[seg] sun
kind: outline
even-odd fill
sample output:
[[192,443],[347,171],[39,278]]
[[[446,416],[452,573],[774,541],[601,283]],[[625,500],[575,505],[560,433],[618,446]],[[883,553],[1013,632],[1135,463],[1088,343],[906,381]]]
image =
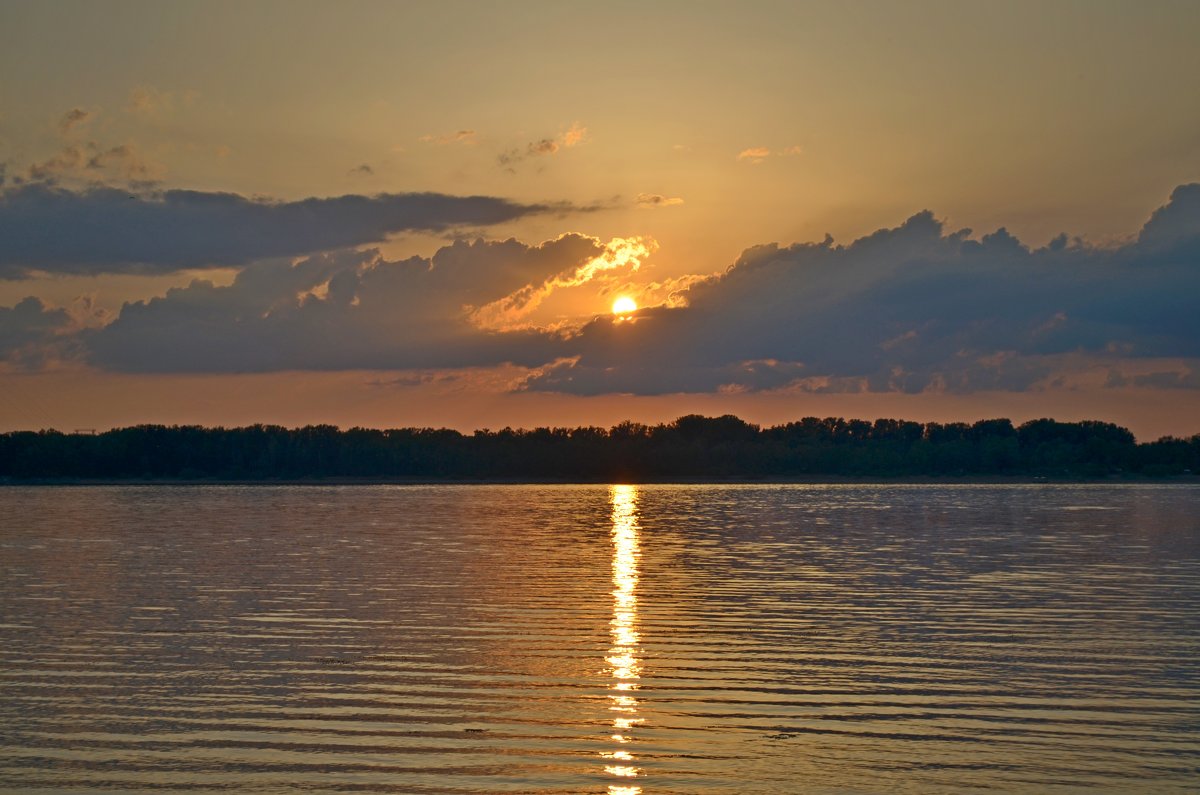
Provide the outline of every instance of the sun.
[[636,302],[631,298],[627,296],[620,296],[612,303],[612,310],[613,314],[626,314],[635,311],[638,307]]

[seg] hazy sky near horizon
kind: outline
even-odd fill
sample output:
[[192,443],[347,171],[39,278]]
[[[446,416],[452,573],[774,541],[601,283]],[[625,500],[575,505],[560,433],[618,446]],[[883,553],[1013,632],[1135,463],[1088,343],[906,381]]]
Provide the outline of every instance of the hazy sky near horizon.
[[[0,427],[97,427],[144,422],[501,426],[670,419],[692,409],[774,423],[812,413],[964,420],[994,415],[1114,419],[1143,436],[1200,432],[1200,100],[1200,5],[1191,2],[889,3],[614,3],[0,2]],[[632,297],[642,308],[620,318],[609,311],[616,296]]]

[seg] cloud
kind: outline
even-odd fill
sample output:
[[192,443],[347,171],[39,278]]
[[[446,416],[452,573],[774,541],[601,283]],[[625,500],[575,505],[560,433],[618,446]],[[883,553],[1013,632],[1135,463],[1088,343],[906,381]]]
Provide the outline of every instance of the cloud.
[[563,149],[574,147],[584,142],[587,135],[587,128],[575,122],[565,131],[553,138],[543,138],[529,143],[524,147],[513,148],[498,155],[499,165],[510,168],[525,159],[554,155]]
[[752,164],[759,164],[764,162],[768,158],[774,156],[782,157],[799,155],[803,153],[802,147],[798,145],[792,145],[776,151],[774,151],[766,147],[754,147],[745,149],[738,153],[736,157],[738,161],[748,162]]
[[285,370],[410,369],[441,369],[515,364],[524,367],[540,366],[561,357],[562,335],[530,327],[502,332],[479,326],[475,310],[534,284],[539,288],[560,273],[580,275],[581,269],[604,267],[596,262],[615,249],[585,235],[566,235],[533,247],[514,241],[460,241],[442,248],[431,257],[388,261],[376,251],[343,251],[312,256],[295,263],[283,258],[258,262],[242,270],[231,285],[222,287],[200,280],[147,301],[126,304],[112,324],[80,333],[89,362],[105,369],[130,372],[256,372]]
[[1109,371],[1105,386],[1114,387],[1130,386],[1157,389],[1200,389],[1200,367],[1185,367],[1174,370],[1159,370],[1143,373],[1125,374],[1116,369]]
[[364,163],[353,168],[347,173],[351,176],[372,176],[375,172],[373,168],[368,164]]
[[645,208],[655,208],[680,205],[684,203],[684,199],[677,197],[668,197],[662,194],[646,193],[639,193],[636,198],[636,202],[637,206]]
[[12,307],[0,307],[0,360],[25,368],[41,366],[48,357],[52,342],[60,330],[67,328],[71,318],[65,310],[48,307],[37,297],[27,297]]
[[84,166],[88,159],[85,154],[85,149],[82,145],[72,144],[65,147],[50,157],[40,162],[32,164],[28,169],[28,178],[32,180],[50,180],[78,170]]
[[1200,215],[1200,182],[1177,187],[1168,204],[1156,210],[1141,230],[1137,241],[1140,248],[1149,251],[1168,251],[1172,248],[1195,239]]
[[[1124,387],[1200,389],[1200,185],[1185,185],[1150,218],[1134,241],[1105,249],[1063,237],[1035,250],[1002,229],[976,238],[969,230],[950,231],[929,211],[841,246],[833,242],[751,246],[724,273],[639,283],[639,266],[653,248],[653,241],[568,234],[532,247],[514,240],[457,242],[428,257],[389,261],[375,251],[336,250],[295,259],[290,255],[260,259],[243,268],[229,287],[200,280],[155,299],[127,304],[111,323],[72,321],[39,303],[23,303],[4,314],[8,348],[35,362],[38,349],[69,345],[95,367],[126,372],[246,372],[347,369],[444,371],[505,365],[526,369],[525,390],[591,395],[785,391],[819,393],[885,392],[920,393]],[[569,326],[535,327],[530,313],[553,292],[589,284],[602,292],[637,295],[644,308],[624,319],[601,315]],[[315,208],[301,216],[325,236],[340,223],[338,212],[317,224]],[[223,220],[228,200],[204,193]],[[234,234],[241,255],[250,247]]]
[[577,145],[583,142],[587,134],[587,129],[575,121],[568,130],[561,134],[560,139],[562,146],[569,148]]
[[422,386],[444,380],[454,380],[454,374],[442,375],[435,372],[419,371],[388,379],[374,379],[367,382],[369,386],[378,387],[413,387]]
[[428,134],[421,136],[418,140],[425,143],[442,146],[453,144],[473,145],[477,143],[476,131],[469,129],[462,129],[449,134],[437,135]]
[[737,156],[738,161],[749,161],[753,163],[760,163],[771,154],[770,150],[765,147],[752,147],[741,151]]
[[[19,185],[0,193],[0,278],[21,278],[36,270],[60,273],[136,272],[159,273],[192,268],[239,266],[267,257],[294,256],[381,241],[394,233],[412,230],[431,231],[491,225],[534,214],[569,209],[564,205],[528,205],[488,196],[459,197],[433,193],[350,195],[285,202],[243,197],[237,194],[181,190],[136,193],[105,187],[71,190],[42,183]],[[98,157],[119,157],[109,150]]]
[[602,247],[598,239],[571,235],[591,246],[586,257],[580,258],[564,269],[550,273],[539,283],[530,282],[516,290],[474,310],[471,315],[473,322],[482,327],[498,330],[508,330],[518,326],[523,319],[555,291],[566,288],[577,287],[616,271],[635,272],[658,245],[652,240],[641,238],[615,238]]
[[692,284],[681,294],[685,305],[644,310],[628,321],[598,316],[563,346],[573,357],[530,378],[526,389],[584,394],[623,392],[640,394],[775,389],[821,392],[1017,391],[1058,386],[1108,372],[1132,372],[1109,382],[1191,388],[1200,360],[1200,184],[1177,188],[1168,204],[1153,214],[1136,241],[1114,248],[1099,248],[1061,238],[1040,249],[1030,249],[1003,229],[974,240],[968,230],[948,233],[929,211],[916,214],[896,228],[883,229],[843,247],[826,241],[782,247],[774,244],[751,247],[724,273]]
[[686,306],[686,293],[691,286],[710,277],[697,274],[688,274],[683,276],[663,278],[655,281],[610,279],[599,290],[601,296],[627,296],[635,300],[639,307],[673,307]]
[[27,179],[34,182],[51,182],[70,181],[90,183],[106,180],[122,180],[132,185],[148,185],[162,179],[166,173],[166,167],[143,156],[135,145],[129,143],[107,146],[91,140],[81,143],[69,143],[49,158],[28,166]]
[[61,134],[66,135],[70,133],[73,129],[90,121],[95,116],[92,112],[79,108],[74,108],[63,115],[59,123],[59,129]]
[[95,119],[100,113],[76,107],[69,110],[59,119],[58,128],[63,141],[59,150],[41,160],[25,165],[13,181],[20,184],[26,181],[81,185],[124,183],[132,187],[148,187],[163,179],[167,172],[166,166],[146,156],[134,142],[107,142],[95,139],[82,140],[75,134]]
[[104,172],[109,171],[114,172],[133,182],[154,182],[162,179],[166,172],[165,167],[145,159],[132,144],[122,144],[104,149],[97,149],[88,159],[86,166],[89,171]]

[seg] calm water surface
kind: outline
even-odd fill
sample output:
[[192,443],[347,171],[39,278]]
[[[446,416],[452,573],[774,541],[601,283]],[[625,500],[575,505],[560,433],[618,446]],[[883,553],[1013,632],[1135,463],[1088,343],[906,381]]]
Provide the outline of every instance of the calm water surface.
[[67,792],[174,790],[252,792],[581,793],[1008,792],[1187,792],[1200,786],[1200,487],[1183,486],[686,486],[183,487],[7,488],[0,490],[0,790]]

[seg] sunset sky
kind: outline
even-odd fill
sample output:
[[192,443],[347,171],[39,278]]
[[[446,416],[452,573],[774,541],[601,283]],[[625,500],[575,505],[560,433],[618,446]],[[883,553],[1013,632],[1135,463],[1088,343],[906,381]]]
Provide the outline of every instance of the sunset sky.
[[[1088,418],[1121,422],[1142,438],[1200,433],[1200,4],[1193,2],[728,3],[0,2],[0,430],[162,423],[490,427],[661,422],[691,411],[775,424],[808,415],[929,420]],[[618,297],[639,308],[614,314]]]

